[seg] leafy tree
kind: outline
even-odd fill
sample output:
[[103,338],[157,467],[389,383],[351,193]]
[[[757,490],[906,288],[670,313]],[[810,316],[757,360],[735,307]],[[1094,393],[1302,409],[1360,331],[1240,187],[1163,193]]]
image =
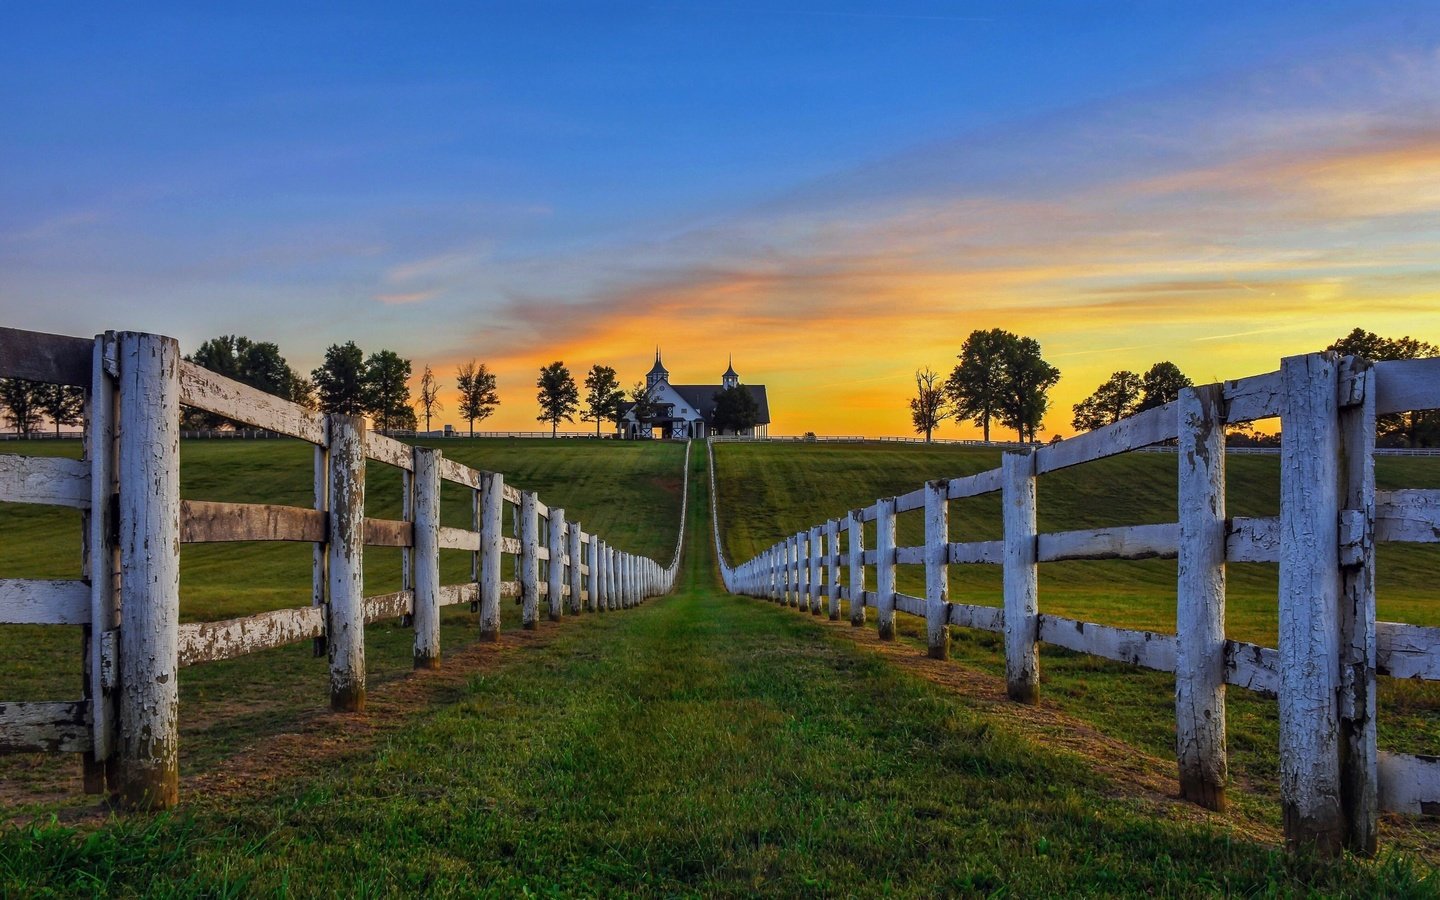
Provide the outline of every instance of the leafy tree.
[[595,421],[597,438],[601,433],[601,422],[606,421],[616,421],[626,393],[621,389],[615,368],[594,364],[583,382],[586,389],[586,412],[582,414],[582,421]]
[[537,421],[548,422],[552,425],[552,438],[558,433],[558,423],[562,420],[573,422],[579,403],[579,395],[576,383],[568,368],[559,360],[541,368],[537,384],[537,400],[540,410]]
[[1192,381],[1173,362],[1162,361],[1154,364],[1142,377],[1142,387],[1143,395],[1137,411],[1145,411],[1177,400],[1182,389],[1194,386]]
[[426,365],[420,381],[420,391],[418,400],[425,419],[425,429],[428,433],[431,429],[431,422],[433,414],[444,409],[444,404],[440,401],[438,383],[430,366]]
[[380,430],[414,429],[417,423],[410,396],[409,380],[412,373],[412,363],[392,351],[383,349],[368,357],[363,378],[366,410]]
[[631,405],[630,409],[643,432],[655,414],[656,406],[645,383],[637,381],[631,388],[629,397]]
[[[1358,356],[1373,361],[1388,361],[1440,357],[1440,346],[1408,336],[1393,339],[1385,338],[1357,327],[1325,349],[1344,355]],[[1412,447],[1433,445],[1440,442],[1440,416],[1434,412],[1412,411],[1408,413],[1390,414],[1377,417],[1376,426],[1377,438],[1388,438]]]
[[0,407],[4,408],[7,421],[16,429],[17,435],[28,438],[39,426],[45,394],[50,385],[18,378],[0,378]]
[[311,373],[319,401],[320,408],[323,412],[356,415],[364,413],[367,405],[365,380],[366,368],[363,351],[351,340],[343,345],[332,345],[326,350],[324,362]]
[[1000,416],[1009,378],[1006,367],[1010,348],[1020,339],[1012,333],[999,329],[973,331],[965,341],[958,357],[960,361],[947,380],[945,388],[958,420],[969,420],[982,428],[985,442],[990,441],[990,422]]
[[1039,342],[1030,337],[1018,337],[1005,349],[1004,360],[1005,379],[1000,408],[999,420],[1003,426],[1015,429],[1020,441],[1034,441],[1049,405],[1048,391],[1059,381],[1061,372],[1043,359]]
[[926,443],[931,443],[933,432],[948,415],[946,407],[946,391],[939,381],[940,375],[927,367],[915,371],[917,395],[910,400],[912,422],[916,432],[924,435]]
[[1135,414],[1141,408],[1143,383],[1141,376],[1126,369],[1114,373],[1089,396],[1073,407],[1074,415],[1072,421],[1073,427],[1080,430],[1094,430],[1108,425]]
[[470,437],[474,436],[475,422],[486,420],[500,403],[497,390],[497,376],[490,372],[485,364],[473,360],[460,366],[457,372],[457,385],[459,392],[460,414],[469,423]]
[[290,370],[288,399],[297,404],[307,409],[313,410],[317,409],[316,388],[314,382],[293,369]]
[[39,393],[40,397],[38,404],[39,411],[52,420],[58,437],[62,425],[81,425],[84,421],[84,390],[78,386],[66,385],[41,385]]
[[723,389],[714,395],[715,406],[712,416],[712,427],[718,431],[730,430],[736,433],[752,428],[759,422],[759,407],[750,389],[742,384],[737,384],[733,387]]

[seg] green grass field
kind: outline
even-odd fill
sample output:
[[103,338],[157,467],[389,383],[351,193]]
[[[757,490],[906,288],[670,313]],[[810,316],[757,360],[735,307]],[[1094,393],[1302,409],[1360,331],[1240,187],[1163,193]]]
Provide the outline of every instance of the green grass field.
[[[979,472],[999,464],[999,452],[952,446],[783,444],[720,444],[715,447],[717,487],[724,545],[731,562],[743,561],[788,534],[881,497],[909,492],[928,479]],[[1173,678],[1057,648],[1042,647],[1042,692],[1059,707],[1154,755],[1174,755]],[[1176,521],[1176,456],[1170,453],[1134,453],[1041,476],[1038,490],[1040,531]],[[1171,633],[1175,630],[1175,564],[1172,560],[1043,563],[1040,572],[1040,611],[1093,622]],[[1241,803],[1264,820],[1277,821],[1277,712],[1275,704],[1238,688],[1229,691],[1229,744],[1232,774],[1242,788]],[[1440,548],[1433,545],[1381,545],[1376,595],[1380,619],[1440,626]],[[1422,754],[1440,753],[1440,684],[1380,679],[1378,734],[1383,749]],[[1226,629],[1230,637],[1274,647],[1277,639],[1276,566],[1260,564],[1229,565]],[[1231,516],[1278,515],[1278,457],[1233,455],[1227,459],[1227,503]],[[998,494],[951,503],[952,541],[1000,538]],[[1440,487],[1440,458],[1378,458],[1377,481],[1382,489]],[[951,566],[952,600],[995,606],[1002,602],[999,566]],[[1003,646],[998,635],[952,628],[954,657],[990,673],[1003,674]],[[898,542],[900,546],[924,543],[920,512],[899,515]],[[897,579],[902,592],[924,595],[923,567],[900,566]],[[923,641],[923,621],[900,613],[901,636]],[[871,524],[866,546],[874,546]]]
[[[463,660],[447,672],[427,673],[376,690],[377,700],[430,679],[454,679],[428,703],[389,702],[390,719],[335,753],[326,750],[359,722],[339,716],[302,741],[307,750],[279,773],[188,795],[181,811],[161,817],[133,816],[78,828],[42,821],[0,830],[0,895],[300,895],[425,893],[502,896],[830,896],[1040,896],[1061,893],[1150,896],[1342,894],[1373,897],[1436,896],[1440,887],[1426,866],[1401,856],[1323,864],[1287,858],[1262,835],[1125,786],[1083,754],[1055,746],[972,695],[940,686],[852,639],[849,629],[719,591],[709,545],[702,454],[695,454],[691,534],[678,593],[635,610],[544,624],[535,642]],[[224,764],[243,773],[257,765],[247,753]]]

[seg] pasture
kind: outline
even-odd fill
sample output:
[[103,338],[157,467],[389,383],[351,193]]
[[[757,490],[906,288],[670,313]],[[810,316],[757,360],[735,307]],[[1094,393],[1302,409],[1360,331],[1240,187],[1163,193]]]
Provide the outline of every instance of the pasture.
[[[1438,889],[1425,866],[1398,856],[1322,863],[1281,853],[1274,830],[1216,816],[1137,787],[1072,745],[1062,747],[994,694],[997,681],[982,678],[967,691],[936,682],[944,663],[922,672],[843,627],[722,593],[707,535],[709,508],[702,453],[693,455],[689,540],[677,592],[622,615],[584,615],[496,649],[450,656],[447,669],[376,687],[371,714],[323,717],[292,740],[257,741],[231,764],[249,777],[211,779],[175,812],[72,827],[43,820],[0,832],[0,893],[385,894],[406,891],[492,895],[1043,895],[1060,890],[1111,895],[1286,895],[1298,890],[1378,896],[1434,896]],[[428,681],[440,686],[426,696],[404,688]],[[317,671],[316,706],[323,702],[323,675]]]

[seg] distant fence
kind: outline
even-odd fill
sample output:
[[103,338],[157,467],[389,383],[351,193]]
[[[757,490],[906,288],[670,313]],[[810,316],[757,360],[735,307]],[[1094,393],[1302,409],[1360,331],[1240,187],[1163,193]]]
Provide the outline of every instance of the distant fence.
[[[414,626],[414,666],[433,669],[440,663],[439,616],[443,606],[469,602],[478,615],[481,639],[499,640],[501,598],[519,598],[525,628],[537,628],[542,598],[551,621],[586,611],[628,608],[672,588],[678,570],[688,498],[688,451],[680,533],[668,565],[616,549],[533,494],[506,483],[502,473],[478,471],[445,458],[441,450],[412,446],[367,430],[361,417],[317,413],[185,362],[174,339],[135,332],[107,333],[91,340],[0,328],[0,375],[86,388],[85,460],[0,455],[0,501],[72,507],[83,511],[84,569],[81,580],[0,579],[0,623],[85,626],[85,696],[69,702],[0,702],[0,752],[83,752],[87,791],[114,791],[129,808],[164,808],[178,801],[178,669],[315,638],[328,654],[332,709],[355,712],[366,703],[364,626],[380,618],[401,617]],[[180,407],[187,406],[314,445],[314,502],[311,508],[180,499]],[[276,610],[223,622],[179,623],[180,557],[184,544],[229,541],[287,541],[313,544],[311,607]],[[403,518],[389,521],[365,516],[367,461],[392,466],[402,472]],[[378,596],[364,595],[363,556],[366,546],[402,547],[402,591]],[[440,483],[458,484],[469,490],[470,528],[440,525]],[[460,584],[440,584],[439,550],[470,551],[471,577]],[[507,554],[519,574],[513,581],[501,578]],[[505,504],[510,504],[515,536],[504,535]]]
[[[1179,780],[1183,797],[1211,808],[1223,808],[1227,782],[1225,685],[1236,685],[1279,700],[1282,804],[1287,842],[1333,853],[1342,848],[1374,853],[1379,811],[1428,815],[1440,810],[1440,757],[1378,752],[1376,738],[1376,675],[1440,681],[1440,628],[1375,621],[1375,580],[1377,542],[1440,543],[1440,490],[1375,490],[1375,416],[1440,407],[1440,359],[1372,363],[1327,353],[1285,358],[1279,372],[1185,390],[1177,401],[1059,443],[1004,453],[1000,468],[960,478],[941,479],[797,533],[733,568],[718,552],[727,589],[819,613],[826,601],[830,618],[839,618],[841,600],[848,600],[852,625],[864,625],[867,607],[876,611],[881,638],[894,638],[896,609],[925,619],[930,655],[947,657],[950,625],[1004,634],[1007,692],[1016,701],[1035,703],[1039,692],[1039,642],[1175,674]],[[1037,534],[1037,475],[1178,439],[1179,523]],[[1057,560],[1178,558],[1176,635],[1128,630],[1039,612],[1038,565]],[[1273,518],[1229,518],[1225,508],[1224,425],[1277,416],[1282,420],[1280,516]],[[1269,648],[1225,638],[1226,562],[1279,563],[1279,647]],[[1004,540],[949,541],[949,501],[997,492],[1002,496]],[[948,565],[975,563],[1003,567],[1002,607],[949,603]],[[921,546],[896,547],[896,516],[913,511],[924,516],[926,539]],[[897,565],[924,566],[925,597],[896,592]],[[864,546],[864,524],[875,522],[876,548]]]

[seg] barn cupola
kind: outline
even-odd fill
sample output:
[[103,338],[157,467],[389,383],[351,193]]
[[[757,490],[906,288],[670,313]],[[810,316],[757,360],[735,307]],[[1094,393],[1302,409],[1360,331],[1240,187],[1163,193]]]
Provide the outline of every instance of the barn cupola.
[[722,387],[725,389],[730,389],[739,385],[739,377],[733,368],[733,355],[729,361],[727,369],[722,376]]
[[662,382],[668,381],[668,372],[662,364],[660,350],[657,345],[655,360],[654,364],[651,369],[647,374],[647,389],[652,389],[658,384]]

